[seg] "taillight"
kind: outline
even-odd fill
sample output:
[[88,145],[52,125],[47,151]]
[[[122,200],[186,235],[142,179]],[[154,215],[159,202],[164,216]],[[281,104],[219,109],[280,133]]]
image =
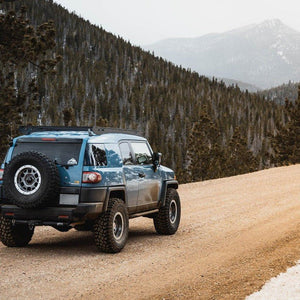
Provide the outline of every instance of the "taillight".
[[3,176],[4,170],[2,169],[0,169],[0,181],[4,180],[3,179]]
[[83,172],[83,176],[82,181],[84,183],[96,183],[100,182],[102,178],[100,174],[96,172]]

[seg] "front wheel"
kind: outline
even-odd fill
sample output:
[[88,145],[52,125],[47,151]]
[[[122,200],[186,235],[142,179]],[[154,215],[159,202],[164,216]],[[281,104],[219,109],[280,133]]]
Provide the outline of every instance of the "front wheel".
[[179,226],[181,215],[181,208],[180,199],[178,194],[176,190],[172,188],[168,188],[166,196],[165,205],[159,209],[159,211],[153,218],[156,231],[158,234],[169,235],[175,234]]
[[30,229],[27,224],[17,224],[13,225],[12,220],[1,217],[0,220],[0,239],[2,243],[6,246],[11,247],[23,247],[27,245],[30,241],[32,237],[34,232],[34,228]]
[[101,214],[95,222],[94,225],[94,237],[96,245],[100,251],[110,253],[116,253],[121,251],[124,247],[126,243],[128,238],[129,224],[129,219],[127,209],[124,202],[120,199],[114,198],[110,199],[107,211]]

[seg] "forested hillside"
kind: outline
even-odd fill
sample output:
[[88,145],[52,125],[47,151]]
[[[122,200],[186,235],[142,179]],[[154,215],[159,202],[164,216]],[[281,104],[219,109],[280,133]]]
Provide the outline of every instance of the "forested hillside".
[[259,94],[264,96],[268,99],[276,103],[284,105],[286,99],[293,102],[297,99],[297,88],[298,84],[296,83],[290,82],[286,84],[285,84],[266,90],[259,92]]
[[[163,163],[175,169],[182,181],[219,177],[233,174],[231,168],[225,167],[233,162],[227,158],[229,149],[237,149],[234,144],[243,144],[242,149],[250,150],[255,157],[241,172],[262,168],[270,163],[267,154],[270,150],[270,144],[266,136],[275,132],[277,123],[284,121],[285,116],[280,107],[269,101],[265,101],[263,96],[241,92],[239,88],[231,87],[227,88],[224,83],[212,80],[176,66],[145,51],[107,32],[103,29],[93,25],[51,1],[41,0],[25,0],[3,5],[4,13],[9,7],[19,11],[22,5],[27,5],[27,15],[31,23],[36,26],[52,19],[56,30],[56,52],[62,56],[62,60],[57,66],[55,75],[46,75],[29,65],[26,72],[16,72],[16,88],[30,78],[37,77],[40,109],[29,113],[24,111],[22,118],[23,124],[62,125],[96,125],[138,129],[148,138],[154,149],[163,153]],[[192,158],[188,147],[192,144],[194,151],[211,151],[210,159],[215,154],[220,170],[202,177],[192,176],[186,171],[190,169],[191,161],[197,159],[197,155]],[[203,129],[202,136],[198,143],[203,146],[198,148],[193,139],[192,128]],[[213,170],[216,161],[212,160],[209,168]],[[238,156],[234,156],[235,162]]]

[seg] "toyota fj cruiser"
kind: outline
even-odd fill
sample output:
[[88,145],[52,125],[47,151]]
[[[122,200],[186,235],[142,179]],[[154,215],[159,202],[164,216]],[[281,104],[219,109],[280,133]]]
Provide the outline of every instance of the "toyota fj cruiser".
[[95,243],[98,249],[105,252],[115,253],[122,250],[128,238],[129,219],[140,216],[153,218],[155,228],[158,234],[171,235],[177,231],[179,225],[181,212],[180,199],[177,192],[178,184],[172,170],[160,165],[161,154],[153,152],[146,139],[130,132],[111,128],[67,127],[21,127],[23,135],[16,138],[12,142],[0,171],[0,239],[3,244],[9,247],[19,247],[26,246],[30,241],[33,235],[35,226],[51,226],[62,232],[72,229],[93,231]]

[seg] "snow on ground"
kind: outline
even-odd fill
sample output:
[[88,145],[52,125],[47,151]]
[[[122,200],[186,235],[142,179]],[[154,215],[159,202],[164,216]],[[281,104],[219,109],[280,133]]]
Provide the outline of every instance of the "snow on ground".
[[286,273],[282,273],[276,277],[273,278],[264,285],[260,291],[254,293],[246,298],[246,300],[266,300],[264,299],[280,300],[284,299],[289,300],[300,300],[300,261],[298,261],[297,265],[288,269]]

